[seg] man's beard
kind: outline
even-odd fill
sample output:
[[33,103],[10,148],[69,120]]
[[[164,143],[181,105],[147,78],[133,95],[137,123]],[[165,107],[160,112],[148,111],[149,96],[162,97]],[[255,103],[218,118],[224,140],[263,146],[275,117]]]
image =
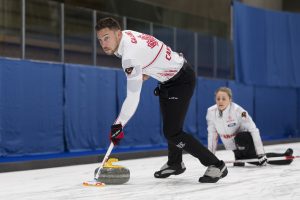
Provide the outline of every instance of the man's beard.
[[108,55],[113,55],[114,53],[114,51],[110,49],[103,49],[104,52]]

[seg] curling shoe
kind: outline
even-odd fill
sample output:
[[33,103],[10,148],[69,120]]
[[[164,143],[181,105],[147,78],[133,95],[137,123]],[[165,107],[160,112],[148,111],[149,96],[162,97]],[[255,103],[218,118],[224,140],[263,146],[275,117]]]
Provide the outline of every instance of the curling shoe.
[[288,148],[284,154],[286,156],[292,156],[293,154],[293,149],[289,148]]
[[182,162],[179,164],[169,166],[166,162],[166,164],[162,166],[160,170],[155,172],[154,175],[155,178],[166,178],[170,176],[171,175],[178,175],[183,173],[186,169],[186,168],[183,162]]
[[202,177],[199,178],[199,182],[204,183],[215,183],[220,179],[225,177],[228,173],[227,167],[223,161],[219,161],[221,162],[221,165],[217,167],[218,166],[213,165],[208,167],[205,173]]

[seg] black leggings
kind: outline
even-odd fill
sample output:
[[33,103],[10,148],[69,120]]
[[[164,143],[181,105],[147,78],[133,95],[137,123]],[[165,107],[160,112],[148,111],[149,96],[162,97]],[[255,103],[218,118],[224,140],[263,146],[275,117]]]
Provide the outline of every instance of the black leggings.
[[[257,156],[254,144],[253,139],[250,132],[241,132],[236,135],[235,140],[236,145],[239,146],[240,149],[244,149],[242,150],[234,150],[235,159],[246,159],[257,158]],[[268,161],[269,164],[280,165],[284,165],[289,164],[293,161],[291,160],[281,160],[277,161]],[[286,156],[286,154],[284,153],[266,153],[267,158],[275,157]],[[258,164],[258,162],[252,162],[249,164]]]
[[193,70],[189,64],[185,63],[182,70],[179,73],[181,74],[175,80],[171,81],[159,85],[159,95],[160,105],[163,121],[163,129],[164,135],[168,142],[168,165],[178,164],[182,162],[182,151],[184,150],[200,160],[200,161],[204,166],[215,165],[219,165],[220,162],[216,156],[191,135],[184,132],[183,130],[183,126],[187,110],[188,110],[189,103],[194,91],[196,80],[195,74]]

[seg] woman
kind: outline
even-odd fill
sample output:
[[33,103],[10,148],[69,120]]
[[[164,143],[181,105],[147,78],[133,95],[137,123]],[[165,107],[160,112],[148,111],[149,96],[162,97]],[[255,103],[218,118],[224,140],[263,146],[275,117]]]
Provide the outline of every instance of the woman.
[[[207,122],[208,138],[208,149],[213,153],[215,153],[217,147],[219,135],[224,145],[226,150],[233,150],[236,160],[245,159],[258,158],[258,162],[254,162],[250,164],[262,165],[266,165],[267,161],[269,164],[290,164],[293,160],[272,161],[268,162],[267,157],[289,156],[292,155],[293,151],[292,149],[287,149],[285,153],[281,154],[275,153],[265,153],[259,131],[252,119],[250,115],[243,108],[232,101],[232,92],[230,88],[224,87],[220,87],[215,93],[215,97],[216,105],[212,106],[208,108],[206,118]],[[244,163],[234,163],[235,166],[244,166]]]

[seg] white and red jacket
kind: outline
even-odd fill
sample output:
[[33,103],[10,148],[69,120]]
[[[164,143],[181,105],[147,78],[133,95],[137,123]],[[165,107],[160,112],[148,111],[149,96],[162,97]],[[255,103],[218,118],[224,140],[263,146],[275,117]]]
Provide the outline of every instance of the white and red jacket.
[[234,139],[237,133],[241,132],[246,131],[250,132],[253,139],[254,144],[257,155],[264,154],[264,150],[262,142],[259,131],[252,119],[247,112],[240,106],[232,102],[231,102],[223,112],[220,112],[216,105],[212,106],[208,108],[206,118],[207,122],[208,138],[208,148],[211,152],[215,153],[217,147],[218,139],[219,135],[224,145],[226,150],[233,150],[237,149]]
[[124,30],[122,33],[122,37],[118,49],[115,53],[115,55],[122,58],[122,67],[127,77],[127,96],[123,104],[119,115],[115,122],[116,125],[120,123],[124,126],[134,114],[138,105],[143,81],[143,74],[147,75],[161,82],[165,82],[177,74],[183,65],[185,59],[177,53],[172,51],[171,48],[152,36],[134,31],[128,30]]

